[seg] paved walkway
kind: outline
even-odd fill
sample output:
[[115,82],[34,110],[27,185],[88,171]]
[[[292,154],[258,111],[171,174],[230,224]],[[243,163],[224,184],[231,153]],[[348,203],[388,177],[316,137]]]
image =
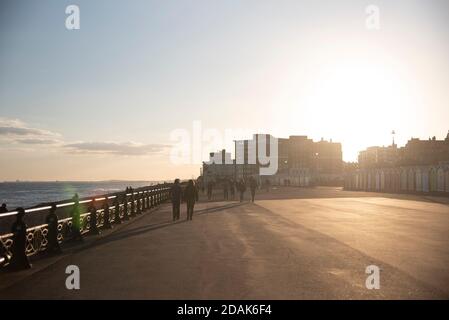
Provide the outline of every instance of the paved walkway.
[[[347,192],[330,188],[306,189],[288,188],[261,195],[256,203],[219,202],[199,202],[193,221],[172,223],[169,205],[138,218],[127,225],[93,242],[86,248],[56,260],[44,268],[0,291],[0,298],[69,299],[135,298],[140,299],[322,299],[449,298],[449,206],[416,197],[397,197],[375,194]],[[79,266],[81,274],[81,289],[70,291],[65,288],[65,267],[71,264]],[[365,268],[373,264],[379,266],[381,273],[379,290],[367,290]],[[187,216],[183,206],[182,217]]]

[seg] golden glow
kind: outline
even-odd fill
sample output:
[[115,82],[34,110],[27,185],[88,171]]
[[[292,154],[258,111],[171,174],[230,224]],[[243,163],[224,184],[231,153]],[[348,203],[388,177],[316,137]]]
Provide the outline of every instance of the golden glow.
[[[288,92],[284,91],[282,98],[275,102],[278,107],[280,102],[288,107],[280,114],[291,114],[282,120],[278,116],[277,121],[285,124],[280,131],[282,135],[304,134],[316,140],[322,137],[338,142],[342,142],[344,159],[348,161],[356,161],[358,152],[371,145],[387,144],[391,142],[391,131],[405,119],[401,116],[406,108],[413,107],[408,93],[407,84],[401,77],[400,73],[393,65],[371,61],[346,60],[323,64],[304,82],[304,75],[297,75],[289,77],[286,86]],[[273,113],[279,113],[279,108],[275,107]]]

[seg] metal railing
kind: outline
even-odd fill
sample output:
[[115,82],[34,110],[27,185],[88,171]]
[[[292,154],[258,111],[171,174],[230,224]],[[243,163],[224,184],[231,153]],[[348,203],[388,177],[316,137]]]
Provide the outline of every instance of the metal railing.
[[[71,200],[61,201],[54,204],[53,212],[58,217],[56,234],[57,242],[61,244],[74,238],[73,213],[74,207],[81,212],[79,219],[76,224],[80,227],[77,232],[84,236],[92,233],[98,234],[99,230],[112,228],[113,225],[120,224],[124,221],[128,220],[142,213],[146,210],[156,207],[168,199],[171,184],[166,183],[134,189],[129,192],[122,192],[104,195],[92,198],[84,198],[77,200]],[[26,229],[26,235],[25,254],[29,257],[45,253],[51,240],[48,238],[49,234],[49,225],[46,223],[33,226]],[[13,250],[15,239],[18,235],[14,233],[7,233],[0,236],[0,267],[6,267],[14,259]],[[52,210],[52,205],[26,209],[25,212],[26,216],[40,214],[44,216],[48,216]],[[18,215],[18,211],[16,211],[0,214],[0,219],[4,219],[13,217]]]

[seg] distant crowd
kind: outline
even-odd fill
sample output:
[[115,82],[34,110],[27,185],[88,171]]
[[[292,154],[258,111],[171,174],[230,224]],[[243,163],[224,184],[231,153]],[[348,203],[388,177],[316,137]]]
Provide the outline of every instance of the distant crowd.
[[[252,202],[255,202],[256,191],[259,187],[257,180],[253,177],[246,180],[242,179],[238,180],[228,179],[222,179],[218,181],[210,180],[206,183],[202,181],[197,181],[189,180],[184,190],[183,190],[179,179],[175,179],[174,184],[171,189],[170,193],[173,209],[173,221],[180,219],[180,207],[183,200],[186,202],[187,210],[187,220],[192,220],[193,217],[194,207],[199,198],[199,191],[203,194],[207,191],[207,199],[212,200],[215,190],[223,190],[223,201],[231,200],[235,200],[237,194],[240,202],[243,202],[245,198],[245,193],[249,187]],[[266,190],[268,192],[270,188],[270,184],[269,180],[265,180],[263,186]]]
[[[251,194],[251,201],[254,202],[255,198],[256,190],[259,186],[256,179],[251,176],[248,180],[240,179],[241,180],[225,179],[220,180],[222,181],[216,182],[213,180],[208,181],[206,186],[202,183],[203,194],[204,192],[204,188],[207,187],[207,194],[208,200],[212,200],[214,189],[223,189],[223,199],[228,200],[230,199],[235,200],[236,193],[237,195],[238,193],[240,202],[244,202],[244,196],[247,189],[249,187]],[[268,179],[265,183],[269,185]]]

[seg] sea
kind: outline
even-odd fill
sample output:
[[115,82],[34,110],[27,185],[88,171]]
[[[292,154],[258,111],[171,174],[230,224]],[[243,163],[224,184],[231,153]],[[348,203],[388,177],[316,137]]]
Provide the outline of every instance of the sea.
[[113,181],[83,182],[57,181],[55,182],[0,182],[0,203],[6,203],[8,210],[12,210],[18,207],[29,208],[44,203],[69,199],[76,193],[81,197],[85,197],[124,191],[127,186],[135,188],[157,184],[164,181]]

